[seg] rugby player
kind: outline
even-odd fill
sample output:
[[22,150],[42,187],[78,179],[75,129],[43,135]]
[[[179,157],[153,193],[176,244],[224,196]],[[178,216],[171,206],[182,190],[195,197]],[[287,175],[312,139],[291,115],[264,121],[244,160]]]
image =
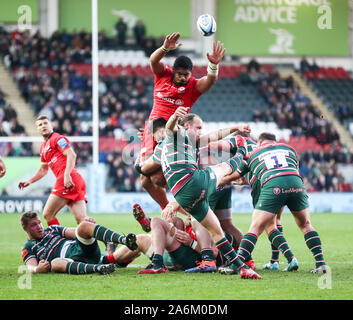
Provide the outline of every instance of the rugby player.
[[[150,67],[154,75],[154,102],[152,110],[148,120],[148,124],[154,119],[161,117],[167,121],[179,106],[185,106],[189,111],[197,99],[204,93],[210,89],[217,80],[218,70],[218,65],[222,60],[225,50],[220,42],[214,43],[212,53],[206,53],[209,62],[207,70],[207,75],[199,79],[192,76],[193,63],[187,56],[180,56],[176,59],[172,69],[161,61],[169,51],[176,49],[183,44],[178,42],[181,34],[177,32],[166,36],[163,45],[152,53],[150,57]],[[141,182],[143,187],[160,206],[163,210],[168,203],[165,189],[153,183],[149,177],[141,175]],[[144,160],[153,153],[154,148],[157,144],[153,139],[147,124],[143,133],[141,155]]]
[[18,187],[22,190],[45,176],[50,168],[56,177],[56,182],[46,203],[43,211],[43,215],[48,225],[59,225],[59,221],[56,217],[57,214],[66,204],[75,217],[77,224],[84,220],[95,222],[92,218],[87,217],[87,213],[86,204],[87,200],[86,193],[86,184],[84,180],[77,170],[75,165],[76,161],[76,155],[70,144],[69,140],[64,136],[54,132],[52,124],[48,117],[42,115],[37,118],[36,123],[37,130],[42,136],[44,140],[40,148],[41,165],[37,172],[29,180],[20,182]]
[[101,252],[97,240],[107,242],[112,242],[125,245],[132,250],[137,250],[136,237],[132,232],[126,236],[121,235],[103,226],[87,221],[83,221],[75,228],[68,228],[57,225],[44,229],[38,214],[34,211],[28,211],[21,215],[20,223],[28,236],[28,240],[22,249],[22,258],[29,272],[34,273],[38,273],[57,272],[73,274],[81,274],[96,273],[107,274],[114,271],[114,264],[100,264]]
[[[186,273],[200,271],[200,266],[203,260],[201,247],[198,242],[199,238],[195,239],[186,231],[186,225],[181,218],[174,216],[167,220],[157,217],[152,217],[152,233],[151,242],[154,252],[151,264],[138,272],[141,274],[152,274],[165,273],[166,269],[171,270],[185,270]],[[200,228],[206,231],[205,237],[209,242],[209,246],[211,249],[212,258],[218,267],[225,263],[225,259],[219,250],[215,246],[207,230],[202,227],[197,221],[193,221],[198,225],[194,225],[196,234],[200,233],[196,229]],[[225,235],[233,247],[235,244],[235,238],[229,234]],[[146,238],[145,247],[148,242]],[[188,223],[188,217],[185,223]],[[216,270],[214,269],[207,272]]]
[[[307,194],[298,170],[298,160],[296,151],[289,145],[281,143],[277,143],[275,135],[268,133],[263,133],[259,136],[258,143],[258,148],[251,153],[247,161],[243,161],[238,163],[233,174],[233,178],[238,178],[249,172],[250,185],[259,180],[261,190],[253,213],[251,225],[247,234],[245,234],[240,244],[235,263],[240,265],[246,256],[252,252],[256,244],[258,237],[265,231],[273,245],[281,250],[286,257],[291,261],[287,267],[293,270],[298,269],[298,264],[288,245],[280,231],[276,227],[276,214],[280,212],[283,206],[287,206],[292,213],[299,228],[303,232],[305,241],[307,246],[314,256],[316,267],[309,271],[313,273],[326,273],[326,264],[323,255],[320,237],[310,222],[310,212]],[[229,268],[220,268],[220,273],[232,274],[233,270]]]
[[[236,136],[238,149],[237,155],[226,162],[213,166],[208,167],[204,170],[197,169],[197,164],[195,155],[196,139],[196,134],[191,130],[186,130],[180,126],[177,126],[177,121],[182,118],[187,114],[187,108],[183,107],[179,107],[168,121],[166,127],[166,137],[162,142],[161,165],[163,173],[175,199],[184,210],[190,214],[206,228],[210,233],[213,240],[217,247],[231,264],[231,267],[236,267],[233,263],[236,257],[236,253],[225,236],[218,219],[210,208],[207,200],[209,195],[214,192],[222,177],[232,173],[237,164],[246,154],[246,142],[242,136]],[[260,276],[243,263],[239,264],[241,277],[250,278],[257,278]],[[208,263],[211,268],[215,264]]]
[[[234,156],[236,152],[236,146],[234,137],[230,137],[216,142],[211,142],[209,145],[211,150],[222,150],[222,151],[230,154],[230,156]],[[271,243],[272,255],[269,263],[265,264],[263,268],[267,270],[279,271],[279,254],[280,250]],[[253,201],[253,207],[255,208],[257,202],[261,191],[261,186],[259,181],[255,180],[252,184],[251,194]],[[236,172],[234,174],[226,176],[222,180],[221,185],[226,185],[237,179]],[[284,208],[283,206],[280,211],[276,216],[276,226],[279,231],[283,234],[283,229],[280,218]],[[247,141],[248,151],[250,153],[255,150],[257,146],[256,142],[249,138],[246,138]],[[292,257],[288,255],[287,261],[287,265],[282,271],[291,271],[297,266],[293,264],[290,264]],[[238,180],[242,180],[237,182],[237,184],[249,184],[249,179],[248,175]]]

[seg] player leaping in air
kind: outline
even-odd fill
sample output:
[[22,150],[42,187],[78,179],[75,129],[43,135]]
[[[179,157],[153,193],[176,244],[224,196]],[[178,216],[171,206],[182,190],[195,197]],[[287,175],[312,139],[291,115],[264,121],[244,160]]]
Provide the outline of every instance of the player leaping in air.
[[[154,102],[152,110],[144,130],[142,141],[141,158],[143,160],[151,155],[157,143],[153,139],[151,132],[149,128],[149,123],[156,118],[162,118],[167,121],[180,105],[184,107],[189,111],[197,99],[204,93],[210,89],[217,80],[218,70],[218,65],[222,60],[225,50],[221,42],[214,43],[212,52],[206,54],[209,62],[207,70],[207,75],[199,79],[192,76],[193,63],[187,56],[180,56],[176,59],[172,68],[161,62],[162,58],[170,51],[177,49],[182,44],[178,42],[180,38],[180,32],[167,35],[162,46],[153,52],[150,58],[150,66],[154,76]],[[150,178],[141,175],[141,181],[142,185],[162,209],[168,204],[165,189],[153,183]]]

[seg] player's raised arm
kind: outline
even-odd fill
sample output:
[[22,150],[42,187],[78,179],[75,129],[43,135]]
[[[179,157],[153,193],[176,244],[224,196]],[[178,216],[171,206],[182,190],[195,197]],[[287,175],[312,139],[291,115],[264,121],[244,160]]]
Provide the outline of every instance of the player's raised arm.
[[179,43],[178,44],[179,37],[180,39],[180,34],[179,32],[175,32],[166,36],[163,45],[159,48],[154,51],[150,57],[150,66],[151,70],[154,74],[158,74],[164,71],[164,65],[161,61],[161,59],[165,56],[167,52],[177,49],[177,48],[183,44]]
[[175,133],[177,130],[177,125],[178,119],[184,117],[187,113],[189,108],[183,107],[178,107],[175,112],[169,119],[166,125],[166,133],[171,132]]
[[218,66],[222,59],[226,49],[223,46],[223,42],[222,44],[219,40],[216,45],[216,42],[213,43],[213,50],[211,54],[207,52],[206,54],[209,61],[207,71],[207,75],[197,81],[197,89],[202,93],[208,91],[217,80],[218,74]]
[[39,180],[45,176],[48,172],[49,167],[48,164],[44,163],[42,163],[40,168],[37,171],[33,177],[26,181],[21,181],[18,186],[21,190],[27,187],[31,184]]
[[251,130],[250,126],[246,124],[237,124],[230,127],[213,131],[200,137],[200,145],[206,145],[211,142],[220,140],[226,137],[231,134],[250,134]]

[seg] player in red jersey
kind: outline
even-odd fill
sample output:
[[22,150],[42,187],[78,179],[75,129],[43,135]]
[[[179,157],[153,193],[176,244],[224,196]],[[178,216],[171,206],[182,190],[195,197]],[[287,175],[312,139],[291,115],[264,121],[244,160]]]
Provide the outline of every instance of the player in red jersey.
[[50,167],[56,178],[56,183],[47,201],[43,211],[43,215],[48,225],[59,224],[56,215],[66,204],[75,217],[77,224],[84,220],[94,222],[93,218],[88,218],[86,212],[86,204],[87,200],[86,193],[86,185],[84,180],[77,170],[75,165],[76,155],[70,145],[69,139],[53,131],[52,125],[49,119],[45,116],[39,116],[36,121],[37,129],[44,139],[40,148],[41,162],[41,166],[34,176],[28,180],[19,183],[19,188],[23,189],[42,178],[47,174]]
[[[178,107],[182,106],[190,109],[198,98],[204,93],[210,89],[217,80],[218,70],[218,66],[224,55],[225,49],[220,41],[213,43],[213,48],[212,53],[206,53],[209,62],[207,70],[207,75],[199,79],[192,76],[193,63],[187,56],[180,56],[176,59],[172,69],[161,61],[167,52],[176,49],[183,44],[178,42],[180,35],[178,32],[167,35],[162,46],[153,52],[150,58],[150,66],[154,76],[154,104],[146,126],[144,132],[142,140],[141,159],[146,158],[152,154],[156,143],[153,138],[148,124],[154,119],[161,118],[168,120]],[[163,209],[168,203],[165,190],[153,183],[150,178],[141,175],[141,181],[142,185],[152,197]]]

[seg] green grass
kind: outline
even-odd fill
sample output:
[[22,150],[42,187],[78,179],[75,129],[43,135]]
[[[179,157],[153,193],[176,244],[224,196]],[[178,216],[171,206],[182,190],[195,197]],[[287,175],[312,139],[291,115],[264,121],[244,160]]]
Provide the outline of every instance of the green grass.
[[[273,272],[261,270],[264,263],[268,262],[270,255],[270,246],[267,237],[263,234],[259,239],[253,255],[258,267],[258,273],[264,278],[260,280],[243,280],[236,276],[226,276],[218,274],[185,274],[181,272],[172,272],[156,275],[140,275],[136,272],[150,262],[145,256],[138,257],[127,269],[119,269],[109,276],[102,276],[97,274],[77,276],[62,274],[36,274],[31,277],[31,289],[20,289],[18,283],[24,275],[17,271],[22,264],[20,249],[26,240],[26,235],[20,226],[18,214],[0,214],[0,300],[38,299],[89,300],[113,299],[122,300],[128,299],[149,300],[219,299],[223,300],[254,299],[276,300],[280,299],[293,300],[351,300],[353,296],[353,215],[321,214],[313,214],[311,220],[321,237],[323,244],[324,255],[328,265],[331,269],[331,289],[319,289],[318,284],[323,275],[313,275],[308,272],[314,265],[313,258],[306,246],[302,234],[296,226],[291,215],[285,214],[282,219],[285,235],[300,264],[299,270],[293,273]],[[134,232],[143,233],[136,221],[129,215],[116,215],[102,214],[93,216],[99,223],[122,233]],[[247,231],[251,218],[249,214],[233,215],[234,222],[243,232]],[[59,219],[62,225],[74,226],[74,218],[69,214],[59,214]],[[280,259],[281,267],[285,267],[283,255]]]

